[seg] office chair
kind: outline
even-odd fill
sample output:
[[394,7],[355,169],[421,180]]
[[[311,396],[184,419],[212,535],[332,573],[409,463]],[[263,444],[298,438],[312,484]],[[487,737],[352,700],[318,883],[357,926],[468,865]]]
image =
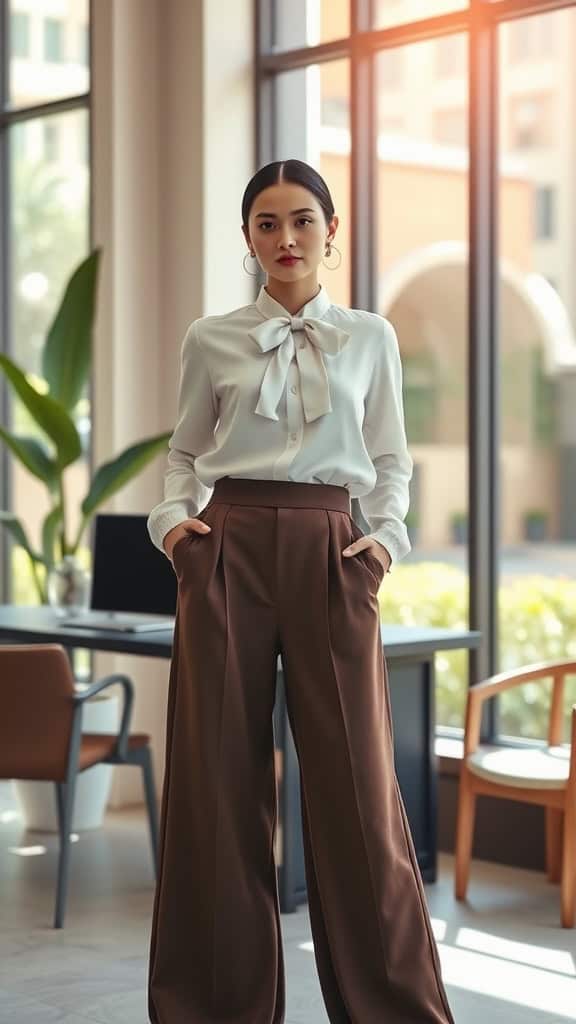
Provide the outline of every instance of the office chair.
[[[142,769],[152,849],[154,875],[158,870],[158,820],[149,735],[129,733],[134,694],[133,682],[126,675],[112,674],[97,681],[81,692],[75,692],[75,682],[70,663],[63,646],[57,643],[0,645],[0,778],[6,779],[54,781],[60,842],[54,929],[63,927],[67,892],[70,846],[76,779],[78,774],[100,763],[139,765]],[[123,687],[123,705],[120,728],[117,734],[82,734],[82,714],[84,702],[117,682]]]

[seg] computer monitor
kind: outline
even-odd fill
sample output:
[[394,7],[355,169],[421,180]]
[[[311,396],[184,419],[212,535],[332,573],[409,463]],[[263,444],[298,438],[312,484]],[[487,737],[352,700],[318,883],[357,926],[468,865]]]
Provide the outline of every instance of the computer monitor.
[[147,528],[147,516],[134,514],[97,514],[94,523],[94,538],[92,568],[91,608],[100,611],[136,612],[175,616],[177,597],[177,579],[170,560],[152,544]]

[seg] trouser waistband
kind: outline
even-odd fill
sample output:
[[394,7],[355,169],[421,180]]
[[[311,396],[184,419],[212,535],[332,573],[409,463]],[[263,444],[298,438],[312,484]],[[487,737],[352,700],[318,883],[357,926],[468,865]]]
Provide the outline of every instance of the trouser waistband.
[[225,503],[251,505],[319,508],[351,513],[351,504],[350,493],[346,487],[338,485],[292,481],[223,477],[215,481],[213,494],[208,504]]

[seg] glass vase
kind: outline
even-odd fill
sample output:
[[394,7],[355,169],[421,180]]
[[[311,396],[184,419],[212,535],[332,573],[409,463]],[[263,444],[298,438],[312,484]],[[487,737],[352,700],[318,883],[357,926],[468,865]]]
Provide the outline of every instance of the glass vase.
[[47,577],[47,589],[48,603],[59,617],[78,615],[89,607],[91,576],[90,572],[81,566],[75,555],[64,555],[62,560],[53,566]]

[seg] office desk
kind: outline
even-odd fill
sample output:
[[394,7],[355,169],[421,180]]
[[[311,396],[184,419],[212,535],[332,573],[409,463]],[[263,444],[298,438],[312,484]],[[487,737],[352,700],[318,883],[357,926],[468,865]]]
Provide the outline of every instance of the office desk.
[[[434,748],[435,717],[434,656],[437,651],[477,647],[480,642],[480,632],[420,627],[388,626],[381,624],[381,634],[388,670],[393,721],[396,772],[406,809],[422,875],[426,882],[435,882],[437,869],[436,826],[436,762]],[[285,706],[282,661],[278,657],[277,686],[274,713],[274,730],[278,772],[279,815],[275,849],[281,912],[291,911],[307,899],[300,813],[299,767]],[[0,643],[27,643],[60,642],[64,647],[116,652],[169,659],[172,651],[172,630],[134,634],[62,627],[50,608],[0,605]]]

